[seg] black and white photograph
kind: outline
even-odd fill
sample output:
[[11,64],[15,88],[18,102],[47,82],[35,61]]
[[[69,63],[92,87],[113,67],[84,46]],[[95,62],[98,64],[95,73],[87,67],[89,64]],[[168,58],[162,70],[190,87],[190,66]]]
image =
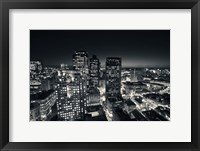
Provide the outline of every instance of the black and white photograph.
[[170,121],[170,30],[30,30],[30,121],[133,121]]

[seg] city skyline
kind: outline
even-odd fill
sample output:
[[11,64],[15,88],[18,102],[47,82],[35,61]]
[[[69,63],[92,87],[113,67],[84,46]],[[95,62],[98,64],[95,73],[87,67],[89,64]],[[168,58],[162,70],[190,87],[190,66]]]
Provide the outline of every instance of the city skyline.
[[145,31],[123,30],[75,30],[45,31],[30,31],[31,35],[30,70],[30,121],[170,121],[170,57],[170,31],[164,30],[156,31],[143,30]]
[[30,54],[31,60],[41,60],[47,66],[57,66],[63,63],[65,64],[72,65],[72,55],[74,51],[86,51],[89,53],[89,57],[92,57],[92,55],[96,55],[100,59],[101,67],[105,67],[106,57],[121,57],[122,61],[122,67],[170,67],[170,30],[30,30]]

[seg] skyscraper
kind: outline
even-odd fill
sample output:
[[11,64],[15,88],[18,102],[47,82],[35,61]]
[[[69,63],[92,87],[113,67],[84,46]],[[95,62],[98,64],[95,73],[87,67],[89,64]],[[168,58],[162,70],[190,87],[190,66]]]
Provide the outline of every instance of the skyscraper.
[[57,103],[57,108],[58,116],[59,120],[67,120],[67,112],[66,108],[67,104],[67,87],[66,76],[62,71],[61,69],[60,71],[58,71],[57,87],[58,98]]
[[99,89],[95,88],[90,88],[88,91],[87,108],[89,106],[95,106],[100,105],[100,93]]
[[76,70],[80,71],[83,76],[86,77],[87,77],[88,71],[88,53],[85,51],[75,51],[73,55],[73,66],[75,69]]
[[73,79],[71,82],[67,82],[66,79],[66,72],[65,72],[61,70],[57,85],[58,85],[58,99],[57,104],[58,116],[60,120],[70,121],[79,120],[84,120],[86,109],[87,98],[86,93],[86,81],[82,76],[79,71],[73,73]]
[[131,71],[131,81],[133,82],[137,82],[138,81],[137,78],[135,69]]
[[121,58],[109,57],[110,58],[106,58],[106,99],[108,99],[110,97],[116,97],[120,96],[121,92],[120,94],[121,84]]
[[89,86],[92,87],[99,87],[99,80],[100,68],[100,64],[99,60],[96,55],[92,55],[94,56],[91,58],[90,57],[89,68]]
[[72,97],[71,107],[72,115],[74,116],[72,116],[74,120],[84,120],[85,115],[86,111],[87,96],[86,95],[86,88],[85,79],[83,79],[81,75],[79,74],[81,73],[75,73],[74,76],[74,80],[72,86],[73,84],[73,93],[71,99]]

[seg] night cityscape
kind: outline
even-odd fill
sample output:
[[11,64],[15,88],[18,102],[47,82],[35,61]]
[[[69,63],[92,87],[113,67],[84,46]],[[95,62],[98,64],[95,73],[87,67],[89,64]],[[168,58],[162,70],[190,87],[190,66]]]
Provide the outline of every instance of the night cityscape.
[[30,121],[170,121],[170,30],[30,30]]

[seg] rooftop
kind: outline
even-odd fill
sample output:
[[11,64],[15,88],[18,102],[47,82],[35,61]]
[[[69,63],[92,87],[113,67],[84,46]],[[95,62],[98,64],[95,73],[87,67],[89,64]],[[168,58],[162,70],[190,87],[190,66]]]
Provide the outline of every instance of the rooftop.
[[135,110],[130,113],[133,114],[136,120],[139,121],[147,121],[147,120],[136,108]]
[[55,91],[51,89],[52,90],[44,91],[43,91],[39,93],[30,95],[30,100],[42,100],[46,98]]
[[131,121],[132,120],[128,114],[124,113],[122,109],[120,108],[114,108],[114,113],[118,116],[120,121]]
[[125,103],[126,104],[129,106],[134,105],[136,105],[134,102],[129,99],[130,100],[126,100]]
[[127,81],[129,82],[123,82],[124,85],[135,86],[141,86],[146,85],[141,82],[131,82]]

